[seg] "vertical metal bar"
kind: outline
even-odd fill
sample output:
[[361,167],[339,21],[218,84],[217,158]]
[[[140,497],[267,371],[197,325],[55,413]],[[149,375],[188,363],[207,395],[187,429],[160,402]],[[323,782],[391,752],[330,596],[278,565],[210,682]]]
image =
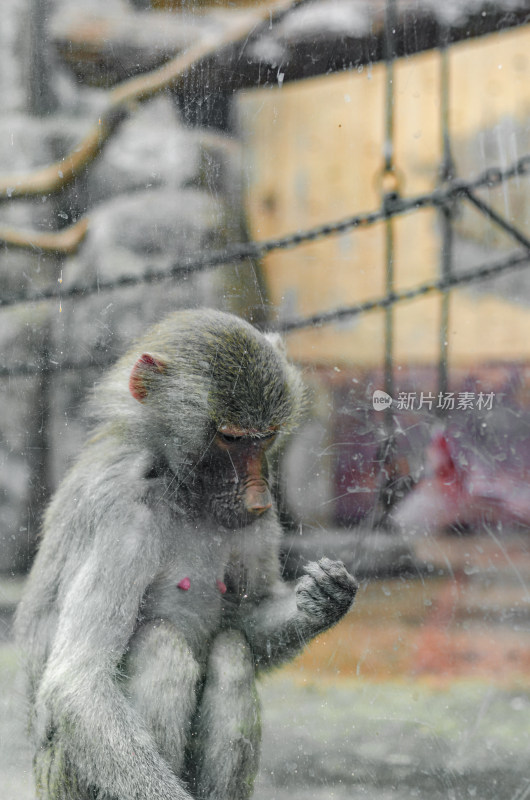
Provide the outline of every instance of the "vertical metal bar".
[[[449,316],[450,292],[445,288],[442,292],[440,311],[439,346],[438,381],[438,392],[444,394],[448,391],[449,382],[448,375],[449,333]],[[453,234],[451,212],[446,208],[442,208],[440,212],[441,218],[442,247],[441,260],[441,276],[445,281],[451,274],[451,253],[453,242]]]
[[[32,561],[38,541],[37,533],[42,512],[50,497],[52,481],[50,435],[50,411],[52,407],[52,378],[49,370],[45,367],[37,374],[39,427],[36,423],[31,427],[28,451],[28,464],[30,471],[30,490],[26,521],[28,532],[26,549],[21,555],[25,562],[22,566],[26,569]],[[28,75],[28,110],[35,115],[44,116],[53,112],[57,107],[57,101],[50,78],[51,72],[50,68],[51,48],[47,23],[50,13],[50,0],[31,0],[29,7],[27,41],[29,52]],[[44,365],[48,364],[51,330],[46,326],[42,336],[38,361]],[[56,274],[55,270],[64,260],[56,255],[47,259],[47,270],[49,275]],[[58,199],[49,200],[51,209],[57,208]]]
[[[442,183],[451,180],[454,176],[454,165],[451,148],[449,112],[449,92],[450,70],[448,44],[448,34],[447,29],[443,31],[440,47],[440,92],[442,161],[440,168],[440,179]],[[442,292],[440,310],[439,347],[438,380],[438,391],[443,394],[447,392],[449,383],[448,376],[449,332],[450,292],[445,288]],[[453,210],[451,205],[445,203],[440,210],[441,237],[442,241],[440,268],[441,278],[446,281],[451,277],[453,262],[453,226],[452,222]]]
[[386,83],[385,108],[385,130],[384,153],[384,171],[388,173],[393,171],[394,167],[394,63],[396,56],[395,38],[397,29],[396,0],[386,0],[384,48]]
[[50,80],[50,43],[48,39],[48,31],[46,23],[50,13],[49,0],[32,0],[30,7],[29,22],[29,48],[30,52],[29,69],[29,84],[28,88],[29,106],[32,113],[41,116],[52,112],[57,106],[56,100]]
[[[386,0],[384,51],[386,70],[384,138],[383,146],[382,195],[383,208],[390,210],[390,203],[397,195],[397,188],[394,159],[394,63],[396,55],[395,38],[397,29],[396,0]],[[380,470],[377,480],[377,488],[371,523],[376,527],[384,525],[391,502],[391,488],[394,469],[394,452],[395,448],[394,423],[391,408],[386,408],[384,419],[384,435],[378,448],[376,459],[380,466]],[[394,307],[390,305],[384,309],[384,389],[392,397],[394,389],[393,351],[394,335]],[[394,222],[388,216],[385,221],[385,287],[387,296],[394,292]]]
[[[395,195],[395,180],[391,188],[385,179],[391,177],[395,179],[394,151],[394,63],[396,55],[395,39],[397,27],[396,0],[386,0],[385,21],[385,52],[386,78],[385,103],[385,133],[383,157],[384,161],[383,174],[383,203],[388,203],[389,198]],[[393,306],[389,305],[385,310],[385,329],[384,382],[386,392],[392,396],[394,387],[393,372],[394,313]],[[385,223],[385,284],[386,294],[392,294],[394,290],[394,246],[393,223],[391,219],[387,219]]]
[[[392,305],[385,307],[385,343],[384,366],[384,382],[385,390],[389,395],[393,396],[394,386],[393,363],[394,337],[394,310]],[[392,220],[388,219],[385,222],[385,287],[387,296],[394,292],[394,233]]]

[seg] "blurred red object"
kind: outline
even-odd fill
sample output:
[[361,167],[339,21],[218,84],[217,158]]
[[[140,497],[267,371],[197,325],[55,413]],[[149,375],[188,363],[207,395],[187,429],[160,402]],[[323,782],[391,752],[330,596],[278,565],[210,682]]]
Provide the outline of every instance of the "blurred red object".
[[495,527],[505,525],[530,527],[530,484],[524,476],[495,465],[489,468],[462,448],[442,431],[435,431],[426,450],[425,474],[402,501],[397,504],[391,515],[391,520],[406,535],[426,534],[458,525],[479,527],[486,523]]

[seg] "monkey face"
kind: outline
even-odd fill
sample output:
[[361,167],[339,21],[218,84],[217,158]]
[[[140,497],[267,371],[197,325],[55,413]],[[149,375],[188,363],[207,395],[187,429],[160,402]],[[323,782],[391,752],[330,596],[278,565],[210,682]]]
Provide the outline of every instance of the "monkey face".
[[247,526],[272,507],[272,499],[268,481],[268,468],[266,451],[272,445],[277,433],[273,428],[263,432],[247,431],[227,426],[223,426],[215,435],[205,457],[197,470],[197,474],[200,478],[200,486],[197,498],[208,515],[224,527],[231,529],[237,529]]
[[[154,450],[168,466],[173,475],[183,509],[197,519],[205,514],[225,528],[236,529],[249,525],[272,507],[266,452],[279,431],[287,432],[293,427],[303,402],[303,394],[296,370],[288,363],[283,352],[269,339],[241,320],[222,312],[202,311],[179,312],[154,329],[144,343],[150,347],[137,356],[128,376],[129,394],[138,402],[124,422],[126,427],[141,437],[142,445]],[[116,381],[106,386],[110,398],[118,386],[124,386]],[[116,408],[119,403],[106,401],[109,407]]]

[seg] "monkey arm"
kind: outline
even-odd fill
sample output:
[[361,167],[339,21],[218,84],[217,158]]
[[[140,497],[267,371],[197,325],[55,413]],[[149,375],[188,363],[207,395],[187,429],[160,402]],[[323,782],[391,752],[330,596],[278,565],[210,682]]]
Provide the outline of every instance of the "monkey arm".
[[[135,530],[114,527],[98,536],[89,555],[71,582],[62,604],[56,635],[36,701],[37,720],[35,730],[42,748],[53,747],[56,740],[60,740],[65,764],[72,764],[81,781],[116,800],[192,800],[157,751],[153,739],[117,684],[116,677],[118,666],[132,634],[144,589],[151,579],[157,561],[147,534],[139,530],[137,521]],[[51,756],[57,761],[62,753]]]
[[293,586],[278,580],[274,583],[269,595],[256,604],[243,605],[240,610],[240,623],[254,655],[256,666],[262,668],[276,665],[292,658],[312,638],[337,623],[353,604],[358,585],[341,562],[324,558],[317,562],[308,563],[305,568],[306,574]]
[[253,655],[256,668],[264,669],[278,665],[294,657],[318,631],[312,629],[310,618],[300,614],[297,607],[294,587],[278,581],[267,598],[260,601],[257,606],[250,602],[240,608],[239,625],[245,634]]

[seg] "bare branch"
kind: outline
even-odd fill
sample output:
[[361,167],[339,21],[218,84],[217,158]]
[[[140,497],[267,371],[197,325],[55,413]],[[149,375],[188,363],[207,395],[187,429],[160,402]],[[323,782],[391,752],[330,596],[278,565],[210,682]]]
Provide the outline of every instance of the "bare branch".
[[117,105],[110,106],[79,144],[62,159],[48,166],[26,173],[21,173],[0,177],[0,201],[4,200],[34,197],[54,193],[66,186],[91,162],[97,157],[106,141],[128,114],[128,110]]
[[164,65],[150,72],[123,82],[114,88],[109,94],[109,105],[96,124],[83,139],[67,156],[51,165],[28,173],[0,177],[0,200],[34,197],[57,192],[67,185],[90,163],[99,155],[105,143],[129,113],[133,112],[135,104],[149,99],[163,90],[174,87],[190,68],[223,48],[244,42],[261,23],[274,20],[305,0],[277,0],[269,5],[249,10],[246,14],[238,16],[222,34],[205,36],[183,53],[178,55]]
[[22,230],[0,225],[0,243],[16,248],[29,249],[36,249],[43,252],[56,254],[71,255],[77,250],[88,229],[89,217],[85,217],[76,223],[59,231],[45,232]]

